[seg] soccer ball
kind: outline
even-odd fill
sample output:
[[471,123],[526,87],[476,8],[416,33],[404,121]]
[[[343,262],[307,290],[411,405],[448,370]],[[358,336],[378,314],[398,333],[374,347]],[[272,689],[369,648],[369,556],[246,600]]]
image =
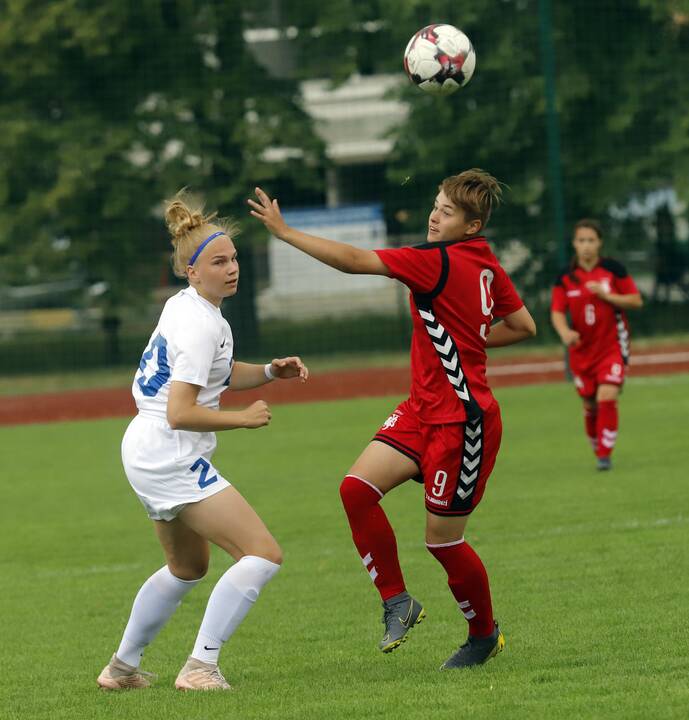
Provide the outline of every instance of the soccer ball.
[[411,81],[424,91],[436,95],[449,95],[468,83],[474,73],[476,62],[476,54],[469,38],[454,26],[445,24],[437,24],[424,27],[411,37],[404,54],[404,68]]

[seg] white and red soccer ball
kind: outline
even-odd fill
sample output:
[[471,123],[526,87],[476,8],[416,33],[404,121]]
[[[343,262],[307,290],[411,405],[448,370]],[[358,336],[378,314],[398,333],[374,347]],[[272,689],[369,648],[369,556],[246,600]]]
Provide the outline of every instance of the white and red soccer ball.
[[471,42],[465,34],[454,26],[446,24],[437,24],[424,27],[411,37],[404,54],[404,68],[411,81],[424,91],[436,95],[449,95],[468,83],[472,76],[476,65],[476,55]]

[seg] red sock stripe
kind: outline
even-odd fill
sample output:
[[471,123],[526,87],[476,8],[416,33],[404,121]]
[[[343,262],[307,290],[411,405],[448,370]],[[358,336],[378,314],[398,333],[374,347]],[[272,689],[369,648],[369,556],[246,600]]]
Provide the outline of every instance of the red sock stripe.
[[597,405],[597,448],[596,453],[599,458],[603,458],[610,457],[616,442],[618,431],[618,409],[616,400],[609,400],[605,401],[599,401]]
[[459,606],[460,610],[468,622],[470,635],[477,637],[485,637],[493,633],[494,623],[489,583],[485,568],[480,558],[467,542],[443,545],[431,545],[427,548],[441,564],[448,574],[448,585]]

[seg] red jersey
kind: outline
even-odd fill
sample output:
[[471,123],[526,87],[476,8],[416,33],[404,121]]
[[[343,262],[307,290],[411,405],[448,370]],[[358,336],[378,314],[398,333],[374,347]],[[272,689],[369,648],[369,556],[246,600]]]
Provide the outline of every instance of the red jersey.
[[600,282],[609,292],[622,295],[639,293],[635,283],[622,264],[609,258],[602,258],[594,268],[588,271],[578,266],[573,270],[568,270],[562,273],[557,280],[552,293],[551,310],[564,313],[569,312],[572,328],[580,334],[581,342],[569,348],[571,361],[579,367],[593,366],[603,358],[616,352],[620,354],[624,363],[628,363],[629,351],[629,330],[625,313],[611,304],[597,297],[586,288],[586,283],[590,281]]
[[480,417],[482,412],[496,405],[486,379],[486,342],[493,316],[503,317],[520,309],[524,305],[510,279],[497,260],[484,237],[475,237],[467,240],[432,242],[413,247],[377,250],[378,255],[393,277],[404,283],[410,290],[410,305],[413,322],[411,353],[412,385],[410,399],[413,409],[422,422],[433,424],[462,422]]

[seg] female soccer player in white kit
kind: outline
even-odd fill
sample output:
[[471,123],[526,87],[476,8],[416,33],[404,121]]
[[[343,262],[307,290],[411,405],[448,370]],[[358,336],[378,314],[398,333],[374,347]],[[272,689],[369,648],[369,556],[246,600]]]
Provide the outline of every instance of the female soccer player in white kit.
[[237,561],[218,581],[211,594],[192,653],[176,678],[176,688],[186,690],[230,689],[218,666],[219,651],[245,617],[263,587],[281,567],[281,549],[254,510],[211,463],[216,444],[215,431],[266,426],[272,417],[266,402],[258,401],[241,411],[219,411],[219,396],[228,387],[237,390],[257,387],[275,378],[306,380],[309,372],[298,357],[279,358],[264,366],[233,361],[232,330],[218,309],[223,299],[237,293],[239,270],[233,239],[236,229],[232,222],[215,220],[182,192],[166,205],[166,222],[172,237],[175,274],[188,278],[189,285],[167,301],[134,378],[133,393],[138,409],[122,440],[122,458],[127,477],[153,522],[167,562],[144,583],[137,595],[119,647],[96,681],[100,687],[110,690],[144,688],[151,684],[139,667],[143,651],[169,619],[185,595],[197,585],[208,570],[209,541],[222,548]]

